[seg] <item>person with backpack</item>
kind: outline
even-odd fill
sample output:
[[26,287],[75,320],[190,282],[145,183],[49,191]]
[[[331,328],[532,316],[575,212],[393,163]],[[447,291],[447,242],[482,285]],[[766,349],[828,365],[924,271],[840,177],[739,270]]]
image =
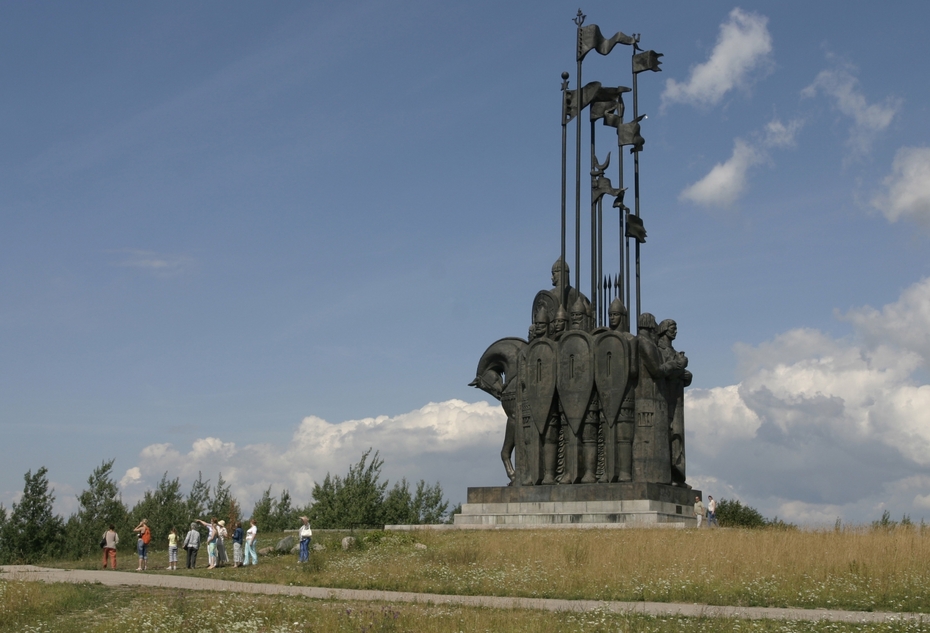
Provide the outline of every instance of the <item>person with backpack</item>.
[[148,546],[151,541],[151,531],[147,524],[147,519],[143,518],[139,525],[132,530],[138,534],[137,549],[139,560],[139,565],[136,571],[145,571],[147,568],[147,562]]
[[196,559],[200,544],[201,535],[197,528],[197,523],[193,521],[190,525],[190,530],[186,535],[181,547],[187,551],[187,569],[194,569],[196,566]]
[[207,569],[214,569],[217,565],[217,543],[219,532],[219,528],[216,517],[212,517],[210,524],[200,519],[196,521],[208,529],[207,542],[208,559],[209,564]]

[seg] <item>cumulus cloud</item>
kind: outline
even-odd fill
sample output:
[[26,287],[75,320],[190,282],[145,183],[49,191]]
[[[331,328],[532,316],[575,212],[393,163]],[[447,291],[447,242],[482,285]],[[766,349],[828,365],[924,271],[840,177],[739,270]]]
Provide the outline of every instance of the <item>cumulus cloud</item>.
[[766,160],[764,154],[755,146],[739,138],[735,140],[731,157],[725,162],[716,164],[707,175],[681,192],[679,200],[690,201],[705,207],[731,207],[746,189],[748,169]]
[[701,179],[684,189],[679,195],[679,200],[692,202],[707,207],[729,208],[733,206],[748,187],[748,175],[751,168],[770,160],[769,149],[794,147],[797,132],[803,127],[803,120],[797,119],[784,123],[776,118],[767,123],[761,132],[757,132],[751,142],[736,138],[730,159],[722,163],[718,163]]
[[892,173],[883,180],[884,190],[872,199],[872,205],[879,210],[891,223],[903,218],[917,222],[930,227],[930,147],[905,147],[897,151],[892,166]]
[[310,500],[314,482],[321,482],[328,472],[341,476],[372,446],[384,461],[383,476],[393,482],[405,477],[410,481],[440,482],[448,497],[456,502],[464,500],[466,485],[504,485],[507,481],[498,456],[502,442],[506,418],[499,405],[451,400],[440,403],[431,403],[415,411],[395,416],[383,416],[332,423],[315,416],[305,417],[295,430],[288,445],[255,444],[242,446],[213,437],[198,439],[185,451],[166,443],[152,444],[142,449],[136,465],[128,469],[120,484],[124,489],[124,498],[131,502],[143,493],[133,485],[144,481],[149,487],[154,486],[165,471],[185,482],[193,481],[201,471],[205,479],[221,473],[247,511],[270,485],[274,495],[286,488],[301,505]]
[[883,103],[869,104],[859,87],[859,81],[854,75],[851,68],[838,68],[821,71],[810,85],[803,89],[801,93],[803,97],[812,97],[818,94],[824,94],[832,99],[837,110],[853,120],[847,144],[855,156],[867,154],[878,135],[890,125],[901,105],[900,100],[888,96]]
[[812,329],[794,329],[758,346],[738,345],[735,350],[740,361],[741,380],[738,385],[706,390],[690,390],[686,403],[690,467],[714,475],[715,485],[733,490],[738,497],[772,515],[804,523],[832,522],[838,517],[860,521],[876,519],[885,509],[920,516],[928,511],[927,485],[930,481],[930,385],[920,383],[920,373],[930,356],[930,278],[909,287],[896,302],[877,310],[866,306],[842,316],[854,325],[855,335],[841,340]]
[[730,13],[727,21],[721,24],[717,42],[707,61],[693,67],[686,82],[680,83],[672,79],[667,80],[665,89],[662,95],[662,105],[678,102],[701,106],[716,105],[730,90],[748,87],[754,71],[760,70],[764,71],[771,67],[772,39],[767,29],[767,18],[759,14],[746,12],[736,7]]

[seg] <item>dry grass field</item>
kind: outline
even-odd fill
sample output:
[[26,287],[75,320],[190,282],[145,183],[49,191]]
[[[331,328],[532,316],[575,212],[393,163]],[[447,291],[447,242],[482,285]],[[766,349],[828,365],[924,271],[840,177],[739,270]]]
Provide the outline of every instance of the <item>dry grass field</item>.
[[[344,553],[339,544],[341,534],[318,535],[314,540],[327,548],[312,554],[310,564],[299,565],[293,555],[263,557],[257,567],[206,569],[162,573],[189,574],[250,582],[454,594],[634,601],[680,602],[719,605],[818,608],[930,613],[930,530],[917,527],[889,529],[849,528],[837,531],[713,529],[695,530],[584,530],[405,532],[371,532],[359,535],[359,547]],[[153,553],[149,567],[164,568],[163,552]],[[260,535],[260,547],[274,544],[282,535]],[[90,567],[97,561],[81,561],[67,566]],[[121,568],[131,568],[135,561],[122,558]]]

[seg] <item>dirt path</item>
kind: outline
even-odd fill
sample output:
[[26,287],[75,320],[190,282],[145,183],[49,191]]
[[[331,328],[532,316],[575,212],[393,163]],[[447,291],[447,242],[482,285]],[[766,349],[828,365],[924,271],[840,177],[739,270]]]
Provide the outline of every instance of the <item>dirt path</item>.
[[316,599],[398,602],[457,605],[501,609],[511,608],[556,611],[585,611],[604,610],[616,613],[637,613],[654,616],[722,617],[759,619],[876,623],[896,621],[930,622],[930,614],[844,611],[840,610],[715,606],[697,604],[545,599],[481,596],[469,596],[292,586],[238,582],[177,575],[97,570],[71,570],[11,565],[0,567],[0,579],[50,582],[99,583],[109,586],[141,586],[224,592],[301,596]]

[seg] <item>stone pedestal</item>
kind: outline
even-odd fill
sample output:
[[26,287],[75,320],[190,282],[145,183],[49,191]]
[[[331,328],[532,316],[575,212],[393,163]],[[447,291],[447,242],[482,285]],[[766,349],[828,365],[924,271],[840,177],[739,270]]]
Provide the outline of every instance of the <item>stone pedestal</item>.
[[695,497],[703,497],[701,491],[662,484],[633,482],[628,483],[468,488],[467,503],[462,505],[462,513],[454,516],[454,526],[546,527],[562,525],[611,526],[656,526],[667,523],[669,527],[695,527],[696,523],[693,508]]

